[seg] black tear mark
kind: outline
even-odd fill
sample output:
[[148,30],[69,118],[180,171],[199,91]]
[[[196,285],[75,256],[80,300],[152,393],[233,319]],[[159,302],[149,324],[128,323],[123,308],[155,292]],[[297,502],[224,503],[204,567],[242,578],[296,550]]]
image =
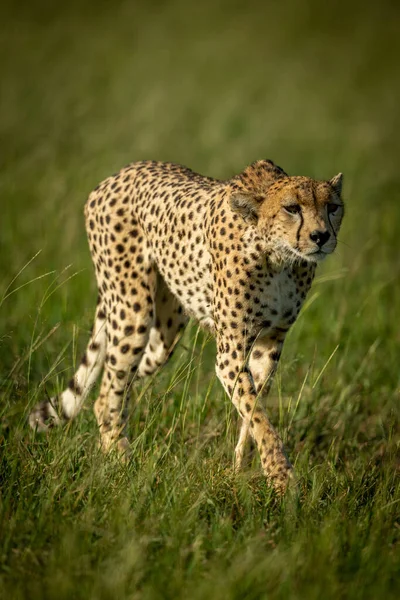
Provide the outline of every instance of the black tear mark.
[[300,213],[300,223],[296,236],[297,243],[298,241],[299,243],[300,237],[301,230],[304,224],[304,218],[302,213]]

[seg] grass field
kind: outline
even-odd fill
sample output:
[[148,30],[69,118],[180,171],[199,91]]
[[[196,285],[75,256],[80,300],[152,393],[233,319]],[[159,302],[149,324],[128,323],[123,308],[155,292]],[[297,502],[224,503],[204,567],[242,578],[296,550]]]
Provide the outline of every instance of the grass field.
[[[0,209],[0,597],[6,599],[240,599],[399,598],[400,592],[399,396],[400,376],[400,215],[399,10],[391,3],[340,2],[322,12],[318,2],[156,1],[137,2],[72,0],[68,3],[30,2],[2,4],[0,48]],[[153,378],[135,385],[129,427],[134,450],[133,462],[126,467],[98,453],[91,402],[70,426],[40,437],[26,427],[29,408],[45,395],[63,389],[87,341],[97,293],[81,213],[87,195],[98,182],[129,162],[148,158],[180,162],[214,177],[229,177],[257,158],[272,158],[290,173],[326,179],[343,170],[347,211],[337,253],[321,267],[306,306],[289,336],[268,405],[271,418],[281,432],[300,479],[300,497],[278,501],[261,476],[257,457],[239,478],[231,473],[237,418],[214,375],[214,343],[192,324],[167,368]]]

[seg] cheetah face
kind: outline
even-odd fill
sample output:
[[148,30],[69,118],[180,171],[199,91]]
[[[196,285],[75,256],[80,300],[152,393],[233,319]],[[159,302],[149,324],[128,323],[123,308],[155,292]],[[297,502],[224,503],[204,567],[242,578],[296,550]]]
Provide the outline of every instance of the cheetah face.
[[329,181],[318,181],[305,177],[290,177],[281,174],[274,180],[269,182],[261,193],[255,194],[251,188],[232,194],[230,204],[233,211],[239,213],[246,223],[257,229],[258,236],[265,242],[266,252],[279,263],[292,263],[297,260],[305,260],[316,263],[322,260],[336,248],[337,238],[344,212],[343,203],[341,199],[342,174],[339,174]]
[[317,181],[301,177],[290,177],[277,189],[274,201],[268,202],[268,195],[260,209],[257,227],[264,233],[269,245],[280,260],[284,262],[302,259],[312,262],[319,262],[335,250],[337,243],[337,238],[344,212],[343,204],[340,196],[342,184],[342,175],[340,174],[328,182]]

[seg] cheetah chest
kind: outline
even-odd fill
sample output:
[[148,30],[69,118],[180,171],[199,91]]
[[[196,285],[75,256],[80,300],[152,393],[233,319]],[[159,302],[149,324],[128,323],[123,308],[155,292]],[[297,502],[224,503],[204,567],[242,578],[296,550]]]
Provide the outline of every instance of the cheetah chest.
[[264,277],[264,285],[261,285],[261,290],[259,300],[260,310],[255,314],[257,315],[262,311],[262,317],[258,321],[261,332],[263,336],[273,329],[278,328],[287,330],[295,321],[300,310],[303,301],[296,276],[290,269],[284,269],[272,276],[267,274]]

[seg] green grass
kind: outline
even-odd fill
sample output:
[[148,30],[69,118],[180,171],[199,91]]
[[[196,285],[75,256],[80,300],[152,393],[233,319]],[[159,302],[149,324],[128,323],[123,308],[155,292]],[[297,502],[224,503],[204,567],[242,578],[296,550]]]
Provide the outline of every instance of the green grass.
[[[398,598],[400,593],[399,405],[400,237],[398,66],[398,12],[393,3],[337,3],[321,12],[321,3],[279,2],[99,2],[80,1],[65,3],[36,2],[2,5],[0,48],[1,93],[0,98],[0,598],[48,599],[175,599]],[[194,326],[190,327],[170,364],[156,378],[135,385],[129,427],[134,450],[133,462],[125,467],[99,453],[91,403],[71,425],[40,437],[26,427],[29,408],[42,397],[63,388],[88,338],[96,294],[81,212],[88,192],[101,180],[132,160],[151,158],[180,162],[208,175],[224,178],[260,157],[270,157],[291,173],[327,178],[344,171],[347,212],[337,252],[319,271],[319,278],[287,342],[267,409],[282,435],[301,481],[299,499],[277,500],[261,476],[257,457],[239,478],[232,475],[232,458],[237,429],[236,416],[213,373],[214,344]]]

